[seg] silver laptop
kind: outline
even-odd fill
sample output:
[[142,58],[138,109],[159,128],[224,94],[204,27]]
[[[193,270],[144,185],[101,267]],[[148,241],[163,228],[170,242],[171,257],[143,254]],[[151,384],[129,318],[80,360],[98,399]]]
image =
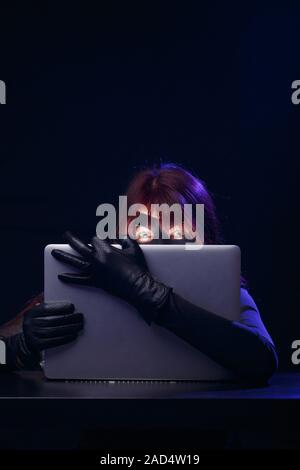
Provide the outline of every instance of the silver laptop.
[[[57,275],[65,270],[72,272],[72,268],[63,264],[52,257],[51,252],[54,248],[74,253],[68,245],[48,245],[45,249],[45,301],[63,300],[73,302],[77,311],[83,312],[85,317],[85,329],[75,342],[46,351],[44,357],[44,374],[50,379],[153,380],[227,380],[232,378],[231,373],[195,348],[166,329],[155,324],[149,326],[131,305],[96,288],[66,284],[58,280]],[[230,320],[238,320],[240,313],[240,249],[236,246],[196,245],[189,244],[185,245],[146,245],[142,246],[150,271],[160,280],[173,288],[175,292],[191,302]]]

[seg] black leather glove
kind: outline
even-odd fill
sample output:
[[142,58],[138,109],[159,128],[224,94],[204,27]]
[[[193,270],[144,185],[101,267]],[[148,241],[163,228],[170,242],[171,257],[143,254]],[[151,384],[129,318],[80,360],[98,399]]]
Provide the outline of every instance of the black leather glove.
[[66,237],[71,247],[79,253],[81,257],[75,256],[60,250],[53,250],[52,254],[56,259],[79,269],[80,273],[63,273],[58,276],[61,281],[102,288],[112,294],[120,297],[135,306],[141,313],[148,324],[155,320],[164,304],[167,300],[171,289],[153,278],[149,272],[146,263],[142,250],[136,241],[130,239],[120,240],[122,250],[113,246],[106,240],[101,240],[94,236],[90,246],[84,243],[67,231]]
[[41,360],[40,352],[49,348],[65,344],[76,339],[83,326],[83,313],[74,313],[74,305],[66,302],[44,302],[46,303],[38,304],[25,314],[23,321],[23,331],[13,336],[6,338],[7,356],[7,363],[9,368],[13,369],[30,368],[36,366]]
[[32,308],[24,317],[23,324],[23,332],[26,344],[29,350],[34,352],[39,351],[64,344],[75,340],[83,327],[83,313],[74,313],[75,308],[73,304],[66,302],[46,302]]

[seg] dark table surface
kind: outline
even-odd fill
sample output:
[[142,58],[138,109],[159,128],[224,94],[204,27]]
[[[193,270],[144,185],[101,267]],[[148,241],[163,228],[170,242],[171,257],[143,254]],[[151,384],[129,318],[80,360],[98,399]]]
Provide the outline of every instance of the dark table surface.
[[62,382],[46,381],[40,372],[21,372],[23,373],[0,374],[0,436],[6,435],[11,429],[11,440],[16,440],[16,429],[20,434],[20,443],[24,442],[24,434],[29,439],[33,439],[45,429],[62,442],[62,438],[84,429],[117,429],[121,431],[130,429],[185,429],[190,430],[213,429],[226,429],[273,430],[280,429],[281,434],[293,426],[297,429],[300,419],[300,373],[283,373],[275,375],[268,385],[260,387],[249,387],[227,383],[217,383],[119,382],[112,383],[92,381],[86,382]]
[[257,386],[226,382],[173,382],[151,381],[98,381],[94,380],[84,381],[53,381],[45,380],[41,372],[20,372],[0,374],[0,400],[5,401],[20,399],[78,399],[82,400],[91,399],[97,400],[120,399],[144,399],[148,400],[161,399],[210,400],[255,400],[270,399],[274,400],[300,399],[300,373],[286,373],[276,374],[267,385]]
[[[180,383],[160,382],[106,382],[92,381],[84,382],[74,381],[62,382],[45,380],[41,372],[22,372],[18,373],[0,375],[0,411],[2,417],[17,408],[22,410],[23,414],[35,410],[50,418],[58,414],[60,409],[64,409],[64,415],[68,413],[80,420],[86,420],[97,421],[97,416],[101,415],[104,421],[105,415],[110,420],[122,421],[122,416],[131,414],[130,420],[163,421],[163,415],[167,420],[172,419],[197,423],[214,417],[219,421],[223,420],[246,419],[253,421],[263,417],[268,419],[273,415],[275,408],[277,416],[293,413],[300,416],[300,373],[284,373],[275,375],[271,380],[269,385],[253,387],[230,383],[198,382],[184,382]],[[34,412],[34,417],[39,419],[38,415]]]

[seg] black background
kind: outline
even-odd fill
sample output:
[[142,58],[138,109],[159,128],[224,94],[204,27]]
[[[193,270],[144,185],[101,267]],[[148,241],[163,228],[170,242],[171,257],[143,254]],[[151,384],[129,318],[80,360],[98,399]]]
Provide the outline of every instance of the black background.
[[291,82],[300,78],[300,5],[296,3],[252,2],[99,2],[91,3],[74,1],[70,3],[48,2],[11,4],[0,7],[0,78],[7,84],[7,104],[0,108],[1,161],[0,168],[1,284],[1,323],[14,316],[26,300],[43,288],[43,247],[49,243],[62,242],[63,231],[70,229],[88,238],[95,233],[96,222],[95,211],[100,202],[114,202],[119,194],[123,194],[135,168],[161,160],[183,164],[206,181],[215,198],[226,242],[241,245],[244,272],[263,318],[279,349],[281,368],[298,368],[290,363],[291,342],[300,337],[298,270],[299,210],[299,138],[300,108],[291,103]]

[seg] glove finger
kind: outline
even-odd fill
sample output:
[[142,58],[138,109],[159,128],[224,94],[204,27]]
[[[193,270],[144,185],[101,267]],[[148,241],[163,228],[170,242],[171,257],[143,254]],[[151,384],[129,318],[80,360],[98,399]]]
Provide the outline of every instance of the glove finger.
[[58,275],[58,279],[66,283],[70,283],[82,285],[91,285],[92,281],[91,276],[86,275],[82,274],[70,273],[63,273]]
[[141,248],[137,240],[135,240],[131,238],[129,238],[122,240],[118,240],[118,242],[122,247],[122,249],[134,254],[136,254],[143,257],[144,256]]
[[43,338],[49,338],[47,339],[53,338],[76,334],[83,329],[83,323],[73,323],[75,324],[52,327],[35,327],[33,333],[35,337],[40,339]]
[[59,326],[72,324],[79,323],[83,323],[84,319],[83,314],[81,313],[74,313],[74,314],[55,316],[51,316],[39,317],[34,320],[34,325],[38,327],[42,327]]
[[90,263],[89,263],[82,258],[63,251],[64,250],[61,250],[55,249],[51,251],[51,255],[57,260],[79,269],[87,269],[90,267]]
[[123,239],[118,239],[117,243],[119,243],[121,245],[122,249],[136,249],[136,244],[138,243],[134,240],[128,237],[129,238]]
[[71,232],[67,231],[65,234],[65,237],[68,242],[72,248],[85,258],[89,260],[93,258],[94,251],[93,249],[78,238],[74,236]]
[[117,241],[121,244],[122,250],[126,250],[126,253],[134,255],[135,258],[140,264],[144,269],[148,270],[148,269],[145,257],[143,252],[139,244],[136,240],[129,238],[126,239]]
[[39,305],[34,307],[29,311],[27,315],[33,318],[55,315],[65,315],[74,313],[75,308],[73,304],[69,302],[61,301],[51,301],[49,302],[45,302]]
[[49,349],[50,348],[55,347],[69,343],[73,341],[77,338],[77,334],[63,336],[61,337],[57,337],[49,339],[45,339],[38,342],[38,346],[39,350]]
[[100,239],[96,236],[95,235],[92,239],[91,244],[98,253],[102,251],[108,253],[106,252],[110,252],[114,247],[105,239],[105,240]]

